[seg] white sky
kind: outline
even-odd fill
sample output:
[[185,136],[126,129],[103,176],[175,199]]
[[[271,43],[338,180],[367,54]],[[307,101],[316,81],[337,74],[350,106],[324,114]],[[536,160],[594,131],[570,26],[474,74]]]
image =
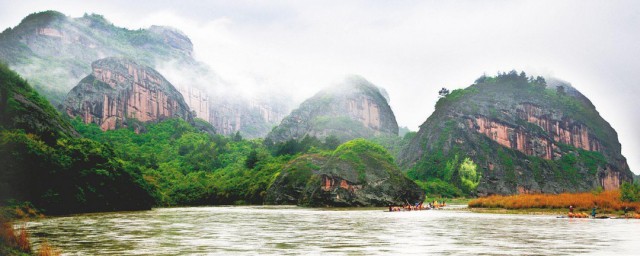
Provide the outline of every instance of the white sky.
[[196,58],[207,63],[225,80],[247,92],[266,90],[293,94],[297,103],[312,95],[320,89],[342,79],[346,74],[358,74],[389,91],[393,109],[399,124],[414,130],[432,113],[439,87],[447,87],[451,89],[466,87],[484,73],[492,75],[498,71],[523,70],[529,74],[551,75],[570,82],[591,100],[601,114],[618,132],[623,151],[632,170],[640,174],[640,140],[635,128],[640,127],[640,102],[637,98],[640,88],[640,1],[375,1],[175,1],[132,1],[128,0],[92,1],[0,1],[0,28],[15,27],[27,14],[52,9],[75,18],[87,13],[101,14],[116,25],[132,29],[146,28],[152,25],[168,25],[184,31],[194,43]]

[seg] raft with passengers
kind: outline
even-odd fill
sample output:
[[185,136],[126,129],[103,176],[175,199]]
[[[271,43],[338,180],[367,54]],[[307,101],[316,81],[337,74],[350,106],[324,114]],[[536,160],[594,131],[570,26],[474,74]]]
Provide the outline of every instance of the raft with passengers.
[[424,202],[416,203],[413,205],[407,203],[401,206],[389,206],[388,211],[391,212],[412,211],[430,210],[441,209],[446,206],[446,202],[444,201],[441,202],[435,201],[431,202],[429,202],[425,204]]

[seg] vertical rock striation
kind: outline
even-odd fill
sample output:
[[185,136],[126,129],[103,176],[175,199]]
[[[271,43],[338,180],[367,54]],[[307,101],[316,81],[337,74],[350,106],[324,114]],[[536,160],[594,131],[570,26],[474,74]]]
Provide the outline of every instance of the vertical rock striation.
[[87,123],[96,123],[104,130],[108,130],[126,126],[129,119],[135,119],[142,122],[158,121],[167,118],[181,118],[188,121],[192,121],[193,115],[190,111],[181,94],[161,75],[153,69],[138,64],[130,60],[118,58],[105,58],[92,63],[92,73],[86,77],[75,87],[69,93],[64,103],[67,114],[72,117],[80,116]]

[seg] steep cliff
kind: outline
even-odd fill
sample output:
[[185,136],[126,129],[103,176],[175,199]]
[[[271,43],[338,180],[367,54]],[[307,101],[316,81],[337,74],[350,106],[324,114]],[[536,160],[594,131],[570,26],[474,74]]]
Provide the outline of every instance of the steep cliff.
[[303,155],[291,161],[279,174],[274,182],[267,191],[265,201],[269,204],[294,204],[312,206],[376,206],[399,205],[409,202],[414,203],[424,200],[424,192],[413,182],[405,177],[393,162],[393,158],[382,147],[362,139],[356,139],[339,146],[330,156],[315,154]]
[[114,129],[120,127],[127,126],[127,120],[133,118],[142,122],[156,121],[168,118],[176,117],[192,122],[193,116],[182,96],[164,77],[154,70],[148,67],[140,65],[128,59],[114,58],[105,58],[92,63],[92,73],[86,77],[75,87],[69,93],[64,103],[66,113],[72,117],[80,116],[87,123],[96,123],[104,130]]
[[386,99],[381,93],[380,89],[361,77],[350,77],[341,84],[331,88],[323,90],[301,104],[299,108],[295,110],[281,122],[281,124],[272,130],[267,137],[274,142],[281,142],[291,139],[301,139],[307,135],[322,138],[333,135],[343,141],[358,138],[365,138],[383,134],[398,134],[398,126],[393,113]]
[[527,78],[524,72],[518,75],[515,71],[495,77],[482,77],[466,89],[456,90],[439,100],[433,114],[421,125],[420,130],[411,143],[402,151],[398,160],[401,166],[409,171],[409,175],[418,180],[444,180],[461,187],[460,171],[461,161],[468,158],[479,171],[481,179],[477,188],[477,194],[554,193],[566,191],[587,191],[600,186],[607,190],[616,188],[624,181],[630,181],[633,177],[622,154],[616,132],[599,114],[589,100],[567,83],[557,80],[550,80],[549,86],[543,78]]

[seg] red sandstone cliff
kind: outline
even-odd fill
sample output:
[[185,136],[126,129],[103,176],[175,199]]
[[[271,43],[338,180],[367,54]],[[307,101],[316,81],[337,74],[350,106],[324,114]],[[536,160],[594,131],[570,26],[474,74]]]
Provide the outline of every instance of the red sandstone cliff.
[[114,129],[128,125],[126,120],[133,119],[143,122],[156,121],[168,118],[180,118],[190,121],[194,118],[182,96],[164,77],[154,70],[148,67],[140,65],[130,60],[118,58],[105,58],[92,63],[92,73],[86,77],[75,87],[68,94],[64,104],[67,113],[73,117],[79,116],[87,123],[96,123],[104,130]]

